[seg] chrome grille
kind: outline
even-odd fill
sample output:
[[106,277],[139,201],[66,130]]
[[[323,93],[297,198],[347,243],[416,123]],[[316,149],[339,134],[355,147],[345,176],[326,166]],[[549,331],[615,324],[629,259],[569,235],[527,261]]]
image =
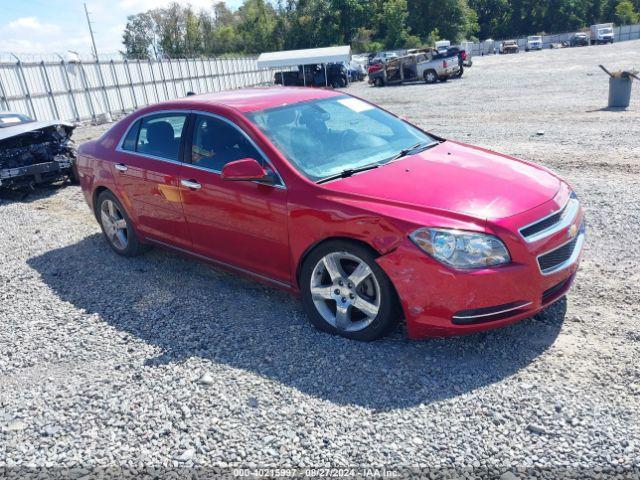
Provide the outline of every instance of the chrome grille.
[[540,270],[544,274],[550,274],[565,268],[571,264],[576,260],[584,241],[584,230],[585,232],[584,222],[582,222],[577,235],[570,241],[550,251],[538,256],[537,260]]
[[572,195],[563,208],[553,213],[519,229],[520,234],[524,238],[526,242],[531,243],[543,239],[556,233],[569,226],[574,220],[579,211],[580,207],[578,200]]
[[535,223],[520,230],[521,233],[525,239],[532,237],[532,236],[549,228],[556,224],[560,221],[563,210],[541,220]]

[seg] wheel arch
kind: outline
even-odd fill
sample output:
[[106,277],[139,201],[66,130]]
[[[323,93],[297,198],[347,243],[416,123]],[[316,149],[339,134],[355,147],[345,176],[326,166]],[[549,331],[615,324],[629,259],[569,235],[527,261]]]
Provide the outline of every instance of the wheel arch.
[[94,190],[92,196],[92,209],[95,217],[97,221],[99,221],[97,200],[100,195],[105,191],[109,191],[111,193],[115,196],[115,193],[107,187],[103,185],[98,185]]
[[[352,237],[336,235],[324,238],[315,242],[307,247],[299,258],[296,264],[295,275],[294,279],[296,288],[300,289],[300,277],[304,263],[311,253],[318,248],[331,242],[340,241],[354,244],[365,248],[370,251],[375,258],[382,256],[385,253],[378,250],[371,244],[361,239],[357,239]],[[392,280],[391,283],[393,285]]]
[[133,220],[133,226],[134,230],[138,233],[137,219],[138,219],[137,215],[132,211],[133,209],[118,193],[115,189],[110,187],[106,185],[97,185],[92,194],[92,208],[95,218],[100,223],[97,201],[100,195],[104,192],[108,192],[114,196],[120,203],[122,207],[125,211],[129,218]]

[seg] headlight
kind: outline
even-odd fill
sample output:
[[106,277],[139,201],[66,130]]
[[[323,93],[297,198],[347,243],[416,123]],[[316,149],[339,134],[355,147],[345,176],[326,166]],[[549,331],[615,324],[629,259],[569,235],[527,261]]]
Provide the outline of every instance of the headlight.
[[410,238],[418,247],[437,260],[445,264],[456,268],[469,269],[500,265],[510,263],[510,256],[506,247],[498,238],[493,235],[446,229],[430,228],[421,228],[410,234]]

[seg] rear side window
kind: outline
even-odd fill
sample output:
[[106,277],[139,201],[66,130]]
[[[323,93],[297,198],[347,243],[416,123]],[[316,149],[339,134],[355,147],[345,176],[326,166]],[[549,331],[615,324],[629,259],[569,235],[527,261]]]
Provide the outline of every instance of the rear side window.
[[140,124],[140,120],[137,120],[131,127],[128,132],[123,142],[122,147],[123,150],[131,151],[135,151],[137,138]]
[[135,145],[136,152],[176,161],[179,159],[179,151],[181,139],[186,122],[186,114],[168,114],[164,115],[157,115],[150,117],[146,117],[140,120],[141,122]]

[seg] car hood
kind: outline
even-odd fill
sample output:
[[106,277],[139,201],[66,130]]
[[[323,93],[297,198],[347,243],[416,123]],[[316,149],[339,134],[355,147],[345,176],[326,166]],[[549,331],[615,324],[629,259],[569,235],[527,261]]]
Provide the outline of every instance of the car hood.
[[449,141],[445,141],[439,145],[420,153],[380,167],[322,185],[337,193],[365,196],[372,201],[412,207],[422,210],[453,212],[483,220],[497,219],[512,216],[536,207],[552,199],[559,190],[561,182],[557,177],[542,167],[494,152]]
[[53,120],[51,121],[34,121],[6,127],[0,128],[0,141],[30,132],[35,131],[54,126],[59,125],[65,128],[67,132],[71,132],[75,128],[74,124],[59,120]]

